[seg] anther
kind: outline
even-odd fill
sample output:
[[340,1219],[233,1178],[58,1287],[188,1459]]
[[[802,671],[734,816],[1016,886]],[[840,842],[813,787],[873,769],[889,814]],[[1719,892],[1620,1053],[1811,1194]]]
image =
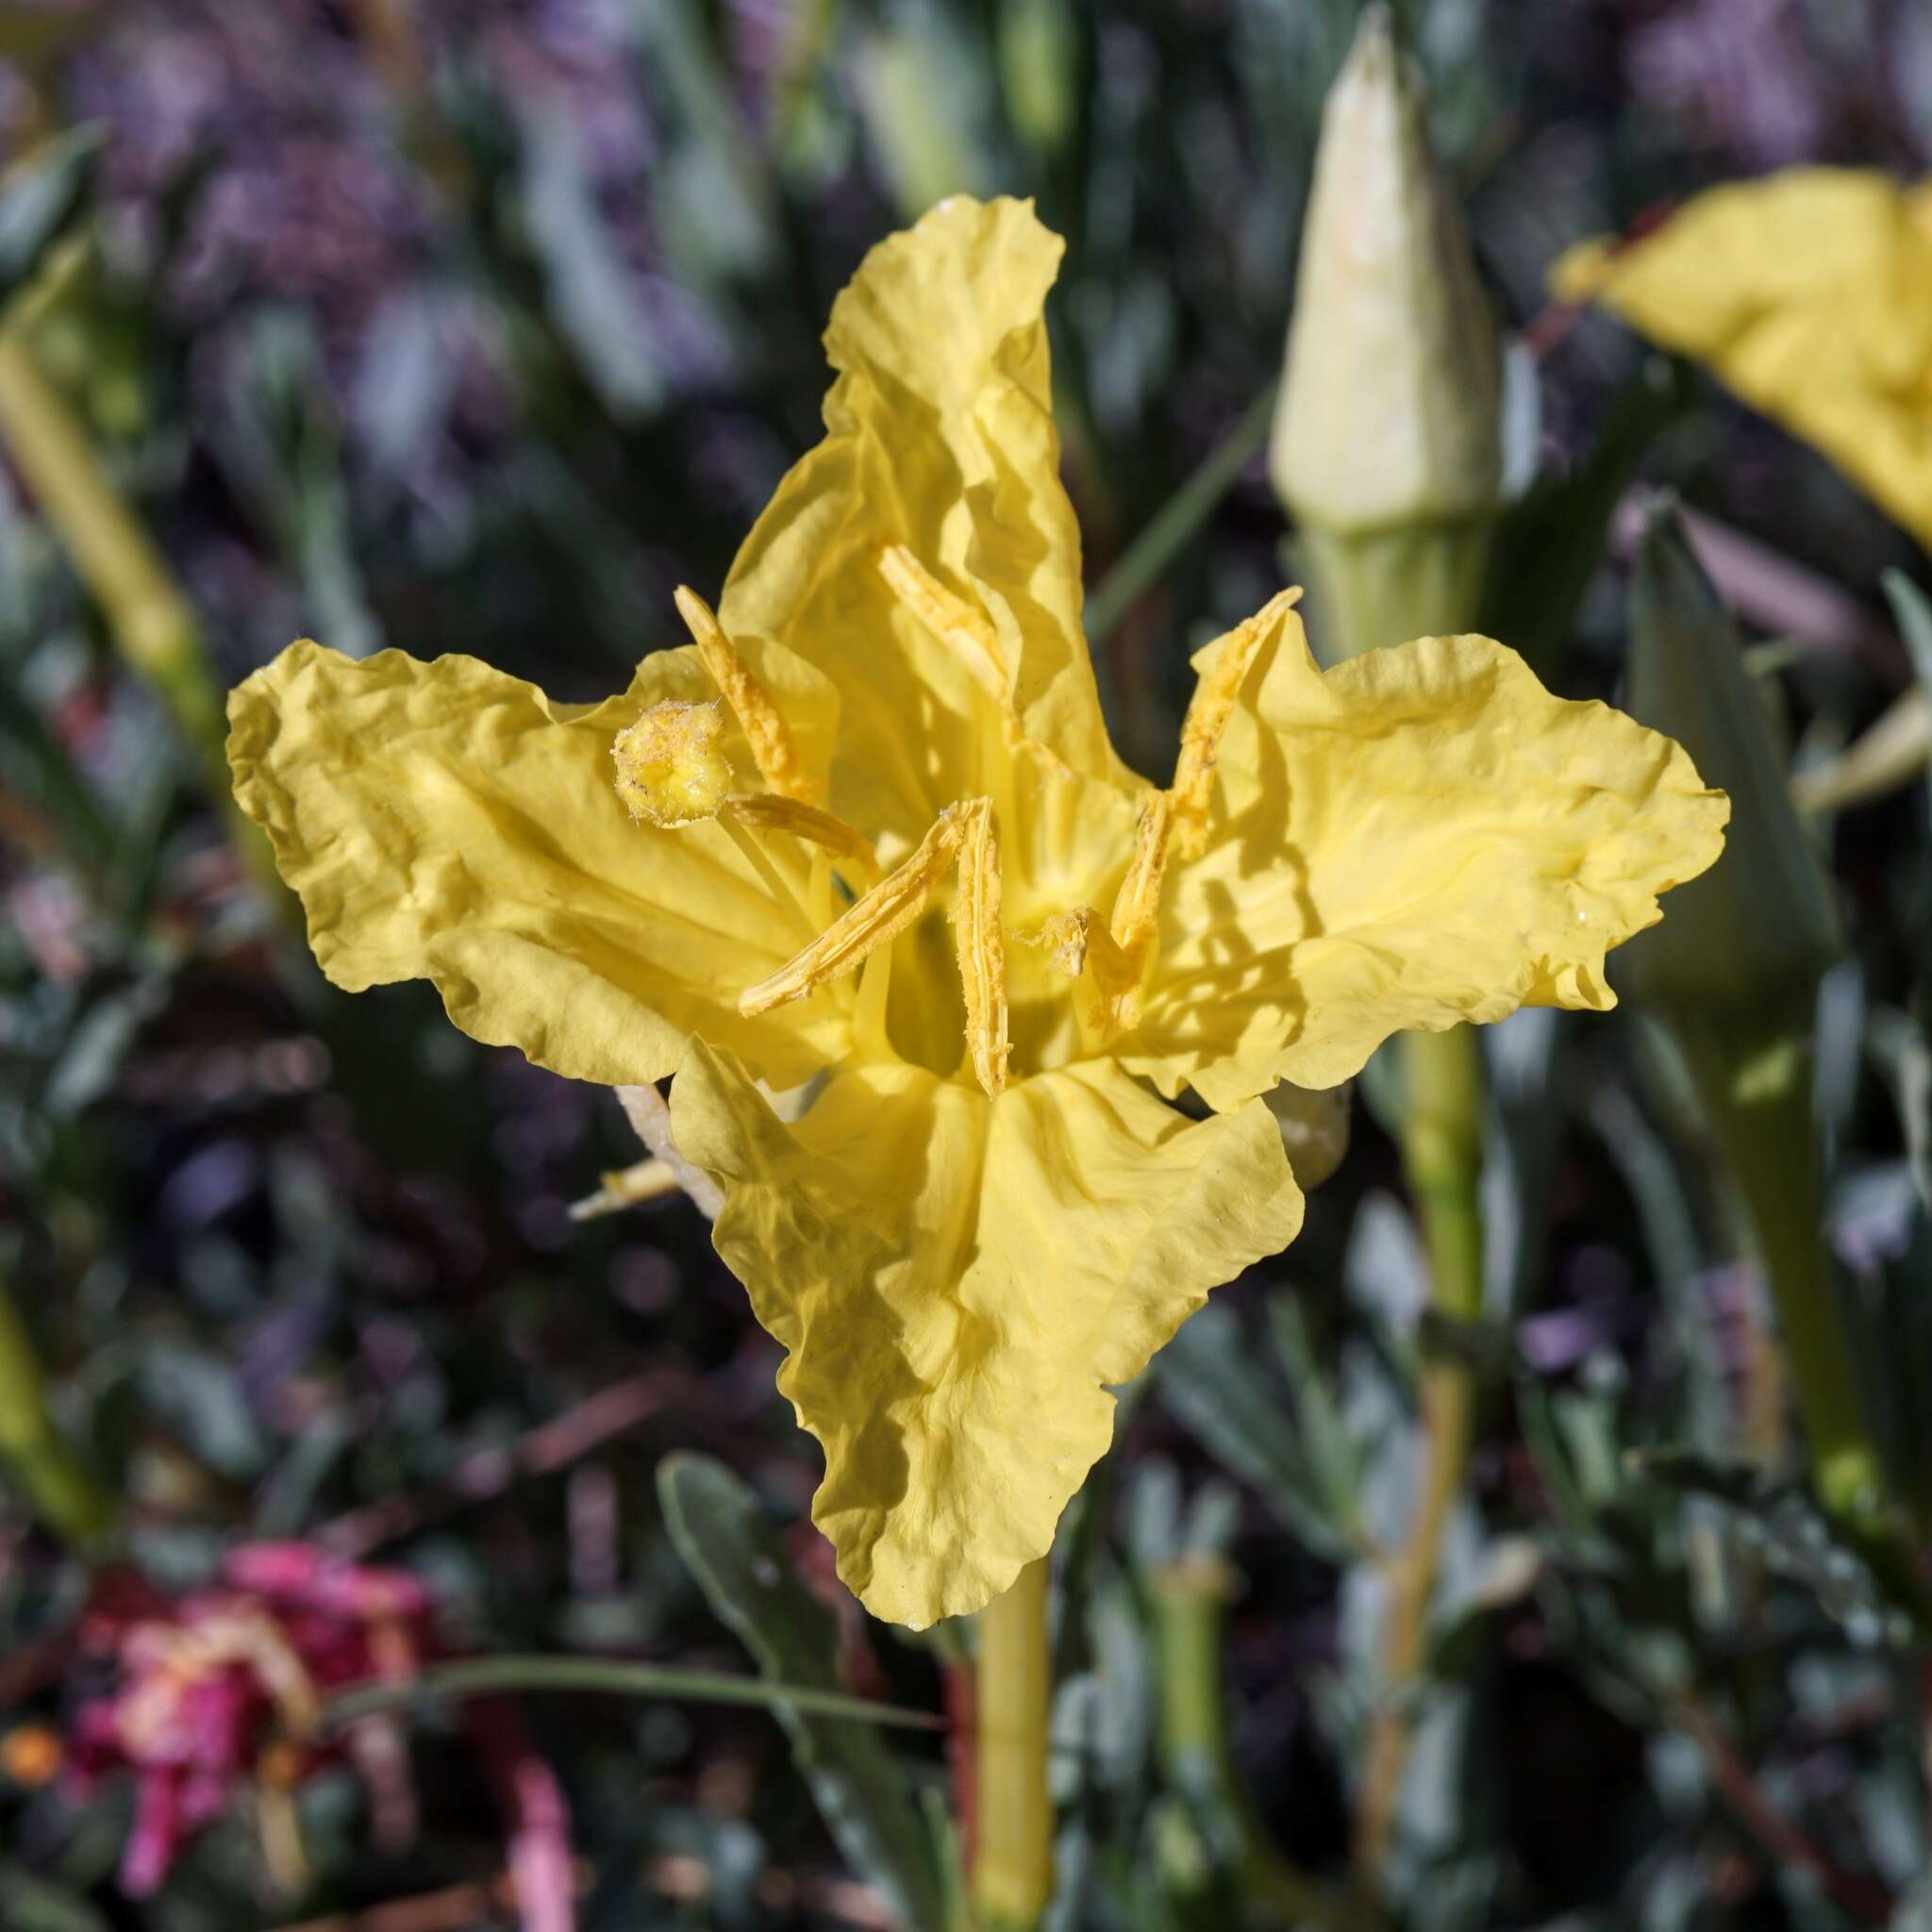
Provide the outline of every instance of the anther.
[[815,940],[777,972],[739,994],[739,1012],[749,1018],[808,994],[817,987],[856,968],[874,951],[894,939],[921,915],[930,891],[953,862],[962,836],[962,808],[955,804],[942,811],[917,849],[888,876],[862,896]]
[[1149,794],[1137,823],[1134,852],[1118,891],[1110,921],[1110,935],[1115,944],[1130,958],[1135,958],[1153,936],[1158,924],[1159,899],[1166,866],[1174,812],[1174,799],[1166,791]]
[[1183,724],[1172,788],[1174,811],[1174,842],[1184,858],[1198,857],[1206,842],[1207,820],[1213,772],[1224,730],[1262,641],[1280,618],[1301,599],[1301,590],[1284,590],[1229,634],[1215,663],[1202,675]]
[[665,701],[651,707],[617,736],[612,744],[617,793],[638,822],[662,827],[674,827],[714,817],[726,798],[732,780],[730,766],[718,747],[724,721],[718,705]]
[[1109,1023],[1116,1027],[1132,1026],[1137,1017],[1136,983],[1158,928],[1159,902],[1166,866],[1174,817],[1174,794],[1163,790],[1150,794],[1137,823],[1134,853],[1117,893],[1108,931],[1117,954],[1115,983],[1105,988]]
[[823,848],[851,874],[847,883],[861,891],[876,884],[879,874],[874,850],[859,832],[830,812],[797,800],[768,792],[732,799],[724,808],[731,815],[758,829],[782,829]]
[[727,638],[708,604],[688,587],[677,587],[675,602],[694,641],[707,672],[719,686],[742,728],[758,770],[767,788],[782,797],[803,800],[809,798],[810,787],[802,767],[790,730],[773,699]]
[[998,634],[984,611],[954,593],[931,575],[905,545],[889,545],[878,558],[878,571],[900,604],[953,649],[974,680],[1000,706],[1009,703],[1008,675]]
[[1091,965],[1095,982],[1109,997],[1124,991],[1138,974],[1135,963],[1124,953],[1094,908],[1085,905],[1048,917],[1038,933],[1024,942],[1046,948],[1053,966],[1070,979],[1078,979]]
[[966,1013],[966,1036],[976,1078],[988,1095],[997,1095],[1005,1088],[1008,1055],[1008,1005],[1001,914],[1002,891],[997,816],[990,800],[981,798],[962,807],[962,831],[958,853],[958,879],[952,913]]

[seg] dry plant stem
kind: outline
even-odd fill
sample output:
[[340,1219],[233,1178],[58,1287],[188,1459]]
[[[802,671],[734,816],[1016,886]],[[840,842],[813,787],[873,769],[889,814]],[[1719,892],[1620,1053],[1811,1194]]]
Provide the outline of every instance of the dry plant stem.
[[149,536],[113,484],[67,403],[36,363],[18,320],[0,325],[0,436],[82,581],[107,616],[112,639],[125,664],[153,688],[192,754],[204,787],[223,809],[231,841],[275,906],[286,910],[294,904],[280,884],[264,835],[233,806],[225,750],[225,697],[206,659],[194,616]]
[[69,1542],[84,1546],[98,1543],[112,1524],[115,1503],[80,1456],[57,1430],[47,1407],[43,1371],[32,1341],[4,1284],[0,1284],[0,1457],[41,1522]]
[[[1407,1759],[1410,1719],[1407,1698],[1423,1665],[1428,1610],[1433,1597],[1443,1530],[1463,1481],[1472,1437],[1475,1391],[1473,1365],[1460,1356],[1446,1355],[1427,1365],[1421,1391],[1424,1464],[1422,1490],[1406,1544],[1391,1562],[1382,1648],[1384,1699],[1371,1723],[1359,1790],[1354,1852],[1358,1890],[1372,1894],[1386,1857]],[[1479,1050],[1473,1028],[1461,1025],[1445,1033],[1409,1035],[1402,1041],[1405,1085],[1404,1156],[1407,1174],[1422,1220],[1430,1262],[1434,1308],[1454,1323],[1472,1323],[1481,1314],[1482,1235],[1478,1200],[1484,1089]]]
[[1702,1756],[1713,1781],[1732,1810],[1780,1865],[1808,1870],[1829,1898],[1849,1916],[1864,1924],[1882,1925],[1890,1922],[1895,1903],[1884,1884],[1840,1867],[1795,1824],[1775,1807],[1757,1782],[1747,1762],[1708,1707],[1688,1696],[1675,1707],[1674,1715]]
[[1011,1588],[981,1611],[978,1621],[974,1831],[971,1893],[980,1932],[1035,1932],[1053,1893],[1053,1812],[1048,1787],[1048,1729],[1051,1695],[1051,1656],[1048,1623],[1050,1560],[1042,1557],[1023,1570]]

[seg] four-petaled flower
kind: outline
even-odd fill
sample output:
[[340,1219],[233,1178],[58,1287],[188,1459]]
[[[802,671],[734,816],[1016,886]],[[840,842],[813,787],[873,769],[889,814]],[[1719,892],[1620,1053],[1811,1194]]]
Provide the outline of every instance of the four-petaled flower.
[[[1265,1092],[1344,1081],[1392,1031],[1499,1019],[1524,1002],[1605,1008],[1604,952],[1657,917],[1657,895],[1712,862],[1727,808],[1675,745],[1602,706],[1554,700],[1514,654],[1481,637],[1426,639],[1321,674],[1287,591],[1204,650],[1171,784],[1157,789],[1122,765],[1105,731],[1083,634],[1079,533],[1059,479],[1042,308],[1061,248],[1024,204],[957,199],[874,250],[832,311],[827,437],[789,473],[732,566],[717,611],[680,592],[692,646],[648,655],[622,697],[575,708],[464,657],[347,658],[303,641],[236,691],[230,751],[240,800],[269,832],[325,972],[346,989],[427,975],[459,1027],[570,1076],[621,1086],[669,1076],[676,1146],[724,1191],[714,1241],[788,1356],[779,1383],[827,1457],[815,1509],[846,1581],[879,1616],[912,1625],[980,1607],[1049,1546],[1059,1512],[1110,1438],[1112,1397],[1214,1288],[1293,1238],[1303,1208]],[[811,1082],[808,1105],[770,1103]]]

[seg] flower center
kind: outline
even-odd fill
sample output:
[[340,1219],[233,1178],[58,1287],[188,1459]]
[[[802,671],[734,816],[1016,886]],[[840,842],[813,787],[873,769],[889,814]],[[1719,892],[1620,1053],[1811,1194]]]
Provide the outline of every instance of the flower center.
[[[944,807],[912,853],[881,877],[873,842],[814,800],[785,719],[700,597],[680,587],[675,598],[708,672],[742,728],[765,791],[731,796],[732,774],[720,748],[720,705],[668,702],[648,708],[613,744],[618,793],[639,821],[668,828],[716,818],[738,832],[785,831],[819,847],[854,897],[849,907],[779,970],[738,994],[739,1010],[749,1018],[791,1002],[879,957],[921,919],[940,884],[954,875],[950,920],[964,1007],[966,1048],[975,1078],[990,1096],[1005,1089],[1010,1055],[999,812],[991,796],[970,796]],[[1289,590],[1232,634],[1198,686],[1184,724],[1173,783],[1146,794],[1129,859],[1107,921],[1084,904],[1054,915],[1036,933],[1009,935],[1043,950],[1051,966],[1071,981],[1091,983],[1094,1021],[1105,1038],[1134,1026],[1156,949],[1161,892],[1171,849],[1191,858],[1204,847],[1213,768],[1224,729],[1262,639],[1300,593]],[[902,608],[950,648],[1000,714],[1007,751],[1052,756],[1024,738],[1011,697],[1011,678],[997,631],[985,612],[936,580],[903,545],[882,551],[879,572]]]

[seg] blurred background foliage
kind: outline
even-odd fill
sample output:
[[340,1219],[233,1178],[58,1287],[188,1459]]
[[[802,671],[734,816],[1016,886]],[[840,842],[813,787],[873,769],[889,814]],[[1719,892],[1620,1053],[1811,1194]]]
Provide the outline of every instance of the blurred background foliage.
[[[0,478],[0,1270],[49,1374],[14,1403],[17,1487],[0,1511],[0,1927],[465,1926],[499,1914],[505,1838],[446,1711],[411,1719],[415,1828],[375,1830],[368,1782],[341,1765],[299,1790],[299,1863],[262,1857],[266,1807],[238,1802],[140,1904],[114,1886],[130,1799],[121,1780],[82,1800],[53,1763],[92,1681],[72,1646],[90,1573],[22,1499],[91,1481],[125,1501],[111,1558],[167,1590],[203,1581],[229,1543],[275,1538],[411,1570],[434,1591],[447,1645],[743,1670],[939,1708],[952,1649],[865,1624],[805,1517],[818,1457],[772,1390],[776,1358],[683,1198],[583,1222],[568,1207],[638,1153],[613,1100],[457,1035],[422,985],[345,999],[323,985],[216,804],[198,666],[221,689],[307,633],[346,650],[467,651],[575,699],[604,695],[675,631],[672,588],[716,589],[741,532],[817,427],[826,308],[867,245],[953,190],[1031,194],[1069,248],[1051,316],[1066,468],[1107,617],[1100,683],[1128,759],[1165,769],[1196,642],[1256,608],[1292,565],[1259,459],[1322,99],[1357,22],[1352,0],[52,0],[0,6],[0,354],[28,358],[166,576],[89,558],[45,491]],[[1679,1052],[1637,1001],[1603,1022],[1528,1011],[1487,1035],[1486,1310],[1451,1333],[1433,1315],[1393,1141],[1391,1067],[1360,1083],[1353,1150],[1291,1254],[1218,1294],[1124,1402],[1121,1439],[1062,1530],[1056,1761],[1063,1929],[1369,1923],[1345,1891],[1353,1790],[1378,1672],[1371,1632],[1415,1485],[1418,1364],[1466,1350],[1480,1391],[1471,1483],[1449,1521],[1380,1912],[1415,1926],[1930,1924],[1925,1663],[1912,1588],[1818,1512],[1794,1451],[1764,1282]],[[1747,643],[1726,665],[1776,769],[1818,770],[1895,697],[1932,640],[1923,557],[1820,459],[1606,322],[1551,312],[1541,281],[1558,248],[1716,180],[1808,159],[1920,171],[1932,145],[1932,13],[1907,0],[1415,0],[1402,8],[1513,351],[1512,484],[1486,624],[1574,696],[1624,688],[1636,478],[1673,485]],[[958,1889],[941,1744],[807,1714],[545,1691],[525,1712],[569,1800],[585,1927],[939,1924]],[[1910,781],[1810,828],[1835,945],[1807,984],[1832,1285],[1902,1518],[1932,1510],[1932,1061],[1926,1050],[1927,791]],[[1152,581],[1108,573],[1215,452],[1203,521]]]

